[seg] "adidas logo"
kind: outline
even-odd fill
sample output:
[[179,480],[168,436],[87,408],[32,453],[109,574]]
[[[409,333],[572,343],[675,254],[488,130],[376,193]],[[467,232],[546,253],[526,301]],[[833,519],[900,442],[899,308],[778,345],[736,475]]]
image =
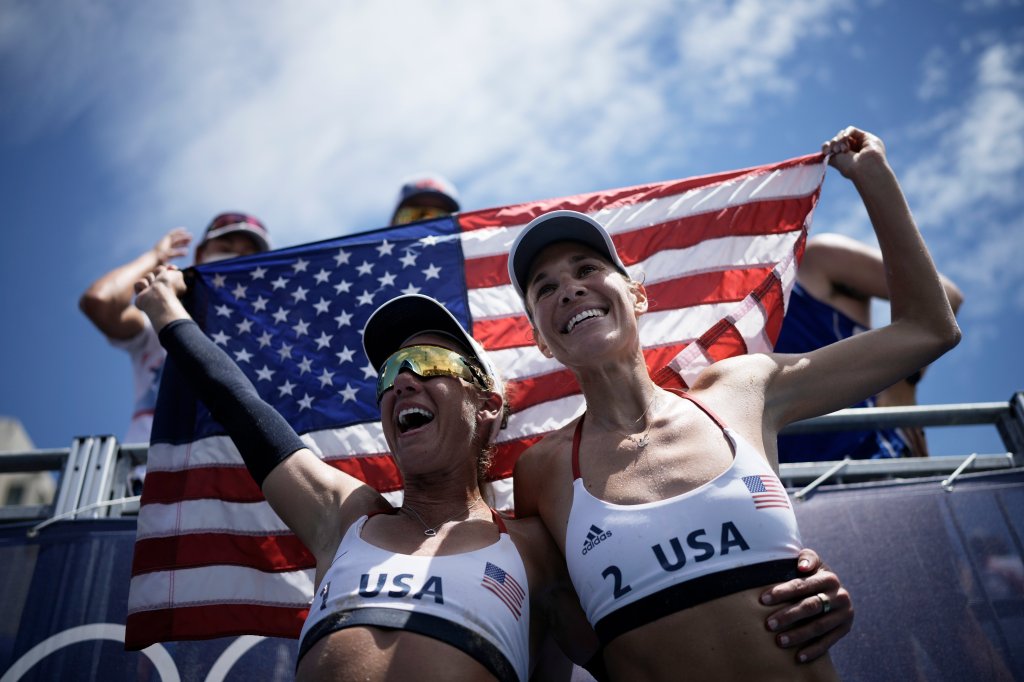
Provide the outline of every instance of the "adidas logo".
[[612,536],[612,532],[603,530],[595,525],[591,525],[583,545],[582,554],[585,555],[604,540]]

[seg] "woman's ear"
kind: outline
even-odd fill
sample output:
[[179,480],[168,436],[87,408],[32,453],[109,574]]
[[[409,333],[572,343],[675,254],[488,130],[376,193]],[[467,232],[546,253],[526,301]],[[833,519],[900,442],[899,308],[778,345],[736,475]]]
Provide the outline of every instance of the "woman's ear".
[[531,335],[534,342],[540,351],[545,357],[552,358],[553,354],[550,350],[535,326],[531,326]]
[[478,409],[478,419],[488,424],[497,424],[493,427],[492,435],[496,435],[505,417],[504,410],[504,400],[502,396],[495,392],[486,392],[486,398],[482,404]]
[[645,287],[641,283],[634,281],[630,281],[630,295],[633,301],[633,305],[634,311],[638,314],[646,313],[648,309],[648,299]]
[[487,397],[480,409],[484,410],[490,414],[501,416],[504,404],[504,400],[502,396],[495,392],[491,391],[486,393]]

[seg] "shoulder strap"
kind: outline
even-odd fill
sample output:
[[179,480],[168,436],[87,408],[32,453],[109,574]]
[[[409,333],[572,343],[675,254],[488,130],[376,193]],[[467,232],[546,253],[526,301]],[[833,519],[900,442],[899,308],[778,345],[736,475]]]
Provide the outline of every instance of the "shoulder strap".
[[491,508],[492,521],[498,526],[500,533],[508,534],[507,528],[501,516],[495,509]]
[[709,408],[706,405],[686,391],[680,391],[678,394],[682,397],[690,401],[701,410],[719,426],[723,430],[727,428],[723,421]]
[[574,433],[572,447],[572,468],[574,481],[581,477],[579,462],[579,448],[581,440],[583,424],[585,416],[585,412],[581,415]]

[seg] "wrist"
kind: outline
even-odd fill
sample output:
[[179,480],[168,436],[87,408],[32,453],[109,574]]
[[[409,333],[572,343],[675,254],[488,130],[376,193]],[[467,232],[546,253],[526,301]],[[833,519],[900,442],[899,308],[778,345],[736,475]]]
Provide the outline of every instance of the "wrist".
[[850,168],[848,176],[855,184],[871,182],[893,176],[894,174],[883,153],[879,152],[863,152],[854,164]]
[[160,283],[156,283],[140,297],[136,298],[136,306],[149,317],[154,330],[158,332],[173,322],[180,320],[192,320],[176,295],[169,287]]
[[884,157],[880,157],[851,169],[848,177],[860,194],[865,198],[875,193],[889,191],[892,187],[899,188],[894,171],[890,167]]

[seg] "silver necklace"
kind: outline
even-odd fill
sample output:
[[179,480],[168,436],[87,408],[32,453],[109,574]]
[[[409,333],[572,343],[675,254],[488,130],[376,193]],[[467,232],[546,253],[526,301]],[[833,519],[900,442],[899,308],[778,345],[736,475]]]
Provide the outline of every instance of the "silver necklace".
[[[647,425],[643,432],[639,434],[626,434],[625,432],[619,431],[628,441],[632,443],[637,450],[644,450],[650,441],[649,433],[653,423],[653,418]],[[658,398],[657,390],[651,401],[641,415],[635,420],[634,425],[643,419],[656,403]]]
[[401,510],[410,514],[424,527],[424,536],[432,537],[437,535],[437,529],[464,513],[468,512],[481,498],[475,498],[469,505],[452,516],[430,528],[419,514],[413,509],[404,506],[400,507]]

